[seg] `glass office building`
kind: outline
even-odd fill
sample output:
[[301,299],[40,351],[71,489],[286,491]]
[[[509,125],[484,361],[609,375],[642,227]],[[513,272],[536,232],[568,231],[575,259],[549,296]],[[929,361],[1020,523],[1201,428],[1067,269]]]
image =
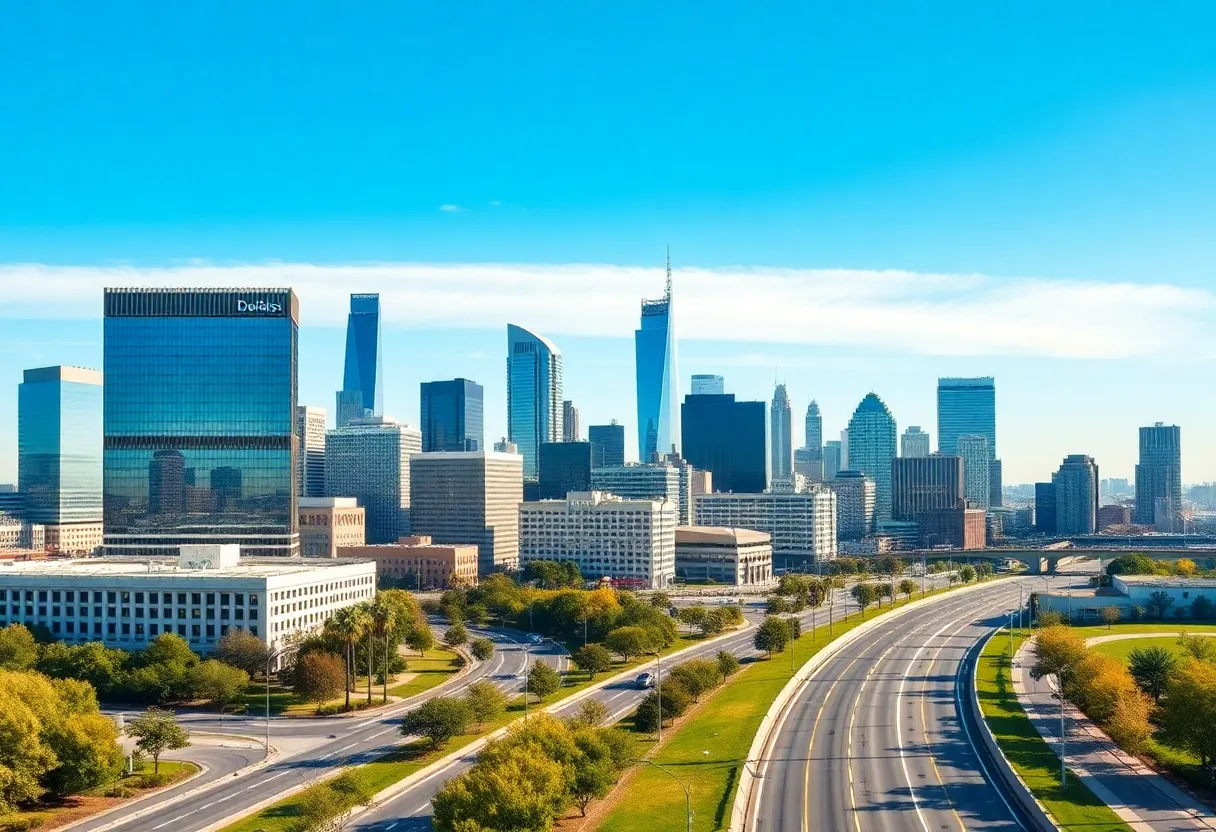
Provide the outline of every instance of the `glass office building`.
[[383,415],[383,392],[382,343],[380,323],[380,300],[378,294],[351,294],[345,353],[343,387],[336,395],[336,424],[340,427],[355,419]]
[[715,395],[687,395],[683,405],[682,419],[684,430],[684,458],[697,469],[711,472],[714,491],[759,494],[767,488],[766,427],[766,406],[764,402],[736,401],[734,394]]
[[848,428],[847,462],[849,469],[861,472],[874,481],[876,488],[876,520],[881,522],[890,520],[892,516],[892,460],[897,457],[897,431],[896,422],[886,404],[875,393],[869,393],[861,401],[850,420]]
[[525,482],[537,483],[539,445],[545,442],[559,442],[563,434],[563,383],[561,350],[550,340],[516,325],[507,324],[508,350],[508,439],[515,444],[523,458]]
[[103,504],[106,554],[175,555],[180,545],[239,543],[247,555],[298,555],[295,473],[299,439],[296,435],[298,300],[290,289],[109,289],[105,291]]
[[624,426],[617,424],[614,419],[609,425],[589,425],[588,434],[588,439],[591,445],[592,457],[592,467],[597,468],[621,466],[625,464],[625,447]]
[[958,439],[965,435],[980,435],[988,438],[989,461],[996,459],[995,406],[995,383],[993,377],[961,378],[947,378],[938,379],[937,403],[939,450],[942,454],[953,455],[958,454]]
[[484,449],[484,392],[482,386],[470,380],[460,378],[451,380],[421,383],[421,427],[423,452],[452,452],[479,451]]
[[675,336],[672,318],[672,291],[670,258],[668,254],[666,291],[663,298],[655,300],[642,300],[640,327],[635,333],[636,394],[638,418],[639,461],[652,462],[657,454],[664,454],[680,450],[680,417],[678,408],[679,394]]

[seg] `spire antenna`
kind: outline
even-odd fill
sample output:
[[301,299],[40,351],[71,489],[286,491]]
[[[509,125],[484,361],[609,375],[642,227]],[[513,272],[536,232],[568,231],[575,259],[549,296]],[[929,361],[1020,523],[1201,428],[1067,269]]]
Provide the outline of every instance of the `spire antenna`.
[[670,245],[668,244],[666,248],[666,299],[670,301],[672,294],[672,277],[671,270]]

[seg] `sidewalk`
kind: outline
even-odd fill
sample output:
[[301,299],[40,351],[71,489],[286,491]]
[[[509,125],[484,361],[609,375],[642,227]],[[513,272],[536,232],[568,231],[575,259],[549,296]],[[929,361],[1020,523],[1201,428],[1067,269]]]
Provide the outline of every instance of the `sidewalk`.
[[[1133,757],[1123,752],[1096,726],[1071,704],[1065,704],[1067,766],[1097,797],[1108,805],[1136,832],[1174,832],[1178,830],[1216,830],[1216,815],[1208,808]],[[1041,736],[1059,756],[1059,701],[1053,697],[1054,680],[1043,679],[1036,682],[1029,676],[1029,667],[1033,664],[1032,641],[1026,641],[1015,655],[1012,677],[1014,689],[1023,708]]]

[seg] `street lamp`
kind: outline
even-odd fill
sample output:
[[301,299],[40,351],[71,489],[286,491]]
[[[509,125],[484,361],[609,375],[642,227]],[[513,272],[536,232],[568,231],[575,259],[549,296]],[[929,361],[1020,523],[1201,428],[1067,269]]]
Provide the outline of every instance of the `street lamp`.
[[271,666],[274,661],[289,652],[289,648],[284,647],[279,649],[270,651],[267,656],[265,672],[265,745],[264,749],[267,760],[269,756],[270,726],[270,678]]
[[692,822],[693,814],[691,808],[691,795],[690,788],[678,777],[668,769],[652,761],[646,759],[636,758],[633,762],[645,764],[657,769],[666,774],[678,783],[684,792],[686,797],[686,828],[687,832],[692,832]]
[[661,655],[657,647],[655,653],[657,667],[656,682],[658,716],[657,741],[660,745],[662,741],[662,709],[661,690],[662,678]]
[[525,704],[525,722],[528,716],[530,694],[529,685],[530,659],[530,649],[529,644],[525,642],[523,645],[525,655],[524,678],[524,691],[523,689]]

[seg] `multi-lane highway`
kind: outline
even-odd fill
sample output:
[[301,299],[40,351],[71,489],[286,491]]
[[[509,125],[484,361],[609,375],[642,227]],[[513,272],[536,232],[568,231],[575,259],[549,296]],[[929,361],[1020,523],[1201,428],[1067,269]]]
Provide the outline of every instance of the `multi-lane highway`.
[[1005,611],[1018,605],[1020,585],[1029,579],[1014,578],[965,594],[946,597],[891,619],[826,661],[785,710],[764,753],[748,817],[749,832],[826,829],[859,832],[907,830],[1013,830],[1027,827],[1011,801],[1007,802],[987,773],[992,764],[977,750],[978,737],[967,706],[969,669],[979,640],[1002,622]]

